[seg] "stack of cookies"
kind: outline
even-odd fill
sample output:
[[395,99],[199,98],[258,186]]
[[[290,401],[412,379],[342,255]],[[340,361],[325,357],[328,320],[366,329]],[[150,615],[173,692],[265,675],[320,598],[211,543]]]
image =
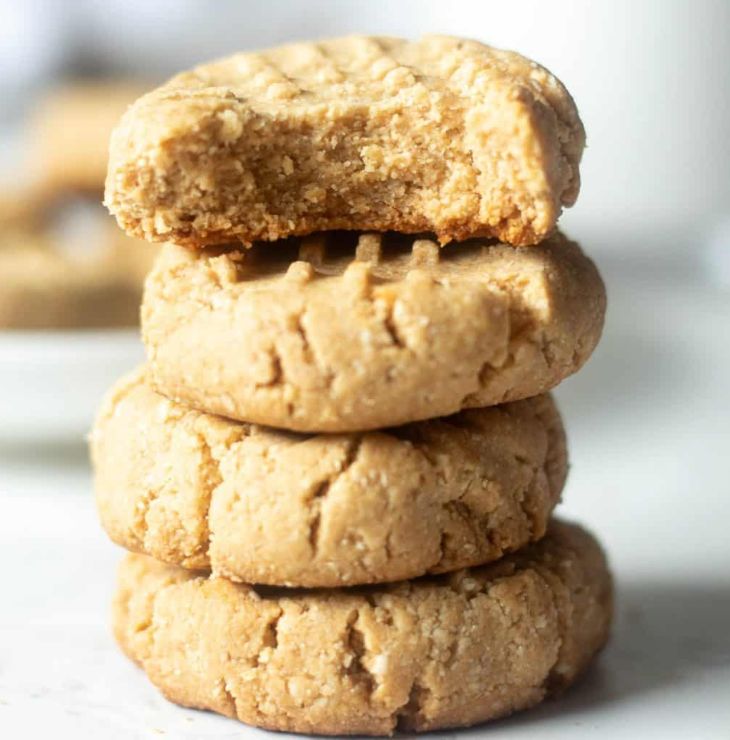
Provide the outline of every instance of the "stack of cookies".
[[141,319],[149,361],[110,392],[91,435],[99,512],[111,539],[132,551],[122,563],[114,609],[114,632],[122,648],[173,702],[216,711],[260,727],[301,732],[378,734],[469,725],[528,707],[572,682],[606,641],[611,614],[611,582],[601,548],[586,531],[551,518],[567,473],[566,444],[560,416],[547,391],[584,364],[600,337],[606,303],[600,275],[579,248],[554,230],[559,213],[577,197],[584,133],[571,97],[548,71],[516,54],[459,39],[431,37],[420,40],[349,38],[236,55],[180,75],[132,105],[112,136],[106,203],[128,234],[167,243],[147,281]]

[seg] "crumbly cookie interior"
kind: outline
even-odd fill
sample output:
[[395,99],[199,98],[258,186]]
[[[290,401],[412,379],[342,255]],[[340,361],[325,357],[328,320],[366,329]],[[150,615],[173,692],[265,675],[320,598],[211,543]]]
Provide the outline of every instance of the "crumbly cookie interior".
[[240,54],[184,73],[139,101],[115,134],[106,199],[124,227],[149,238],[201,245],[237,238],[245,243],[338,228],[435,232],[441,242],[478,235],[499,237],[514,244],[534,244],[551,231],[562,206],[573,204],[579,187],[578,165],[584,137],[573,103],[558,81],[544,69],[519,56],[467,41],[438,37],[411,43],[391,39],[351,38],[313,44],[299,44],[254,54]]

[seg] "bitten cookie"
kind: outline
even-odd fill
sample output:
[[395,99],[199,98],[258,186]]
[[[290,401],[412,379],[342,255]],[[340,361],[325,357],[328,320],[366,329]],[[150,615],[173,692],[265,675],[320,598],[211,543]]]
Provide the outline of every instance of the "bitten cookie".
[[188,706],[209,709],[268,729],[325,734],[390,734],[396,729],[425,730],[471,725],[532,706],[575,680],[607,638],[612,612],[612,583],[600,546],[578,526],[555,522],[543,540],[490,566],[386,586],[339,590],[305,591],[259,589],[165,565],[142,555],[128,555],[121,565],[113,611],[114,633],[124,652],[141,665],[155,685],[172,701]]
[[414,42],[391,38],[348,37],[315,43],[299,43],[259,52],[238,54],[182,73],[136,102],[119,123],[111,142],[105,202],[126,231],[143,239],[196,246],[239,240],[244,243],[336,229],[437,233],[440,241],[490,235],[515,245],[536,244],[552,231],[563,207],[573,205],[580,187],[579,164],[586,137],[574,103],[562,84],[545,69],[516,53],[498,50],[475,41],[441,36],[428,36]]
[[583,365],[600,338],[605,312],[605,290],[596,268],[577,246],[558,234],[537,247],[519,249],[478,239],[439,248],[435,242],[406,236],[332,232],[270,246],[259,244],[245,251],[190,250],[168,245],[147,279],[142,311],[142,328],[155,388],[169,397],[230,418],[299,431],[360,431],[452,414],[464,408],[492,405],[544,393]]
[[98,507],[102,523],[114,541],[131,550],[190,568],[212,568],[218,574],[243,582],[296,586],[334,586],[399,580],[488,562],[543,536],[549,515],[559,498],[567,471],[565,439],[559,414],[548,395],[488,409],[466,411],[452,417],[366,434],[302,436],[230,421],[188,409],[152,392],[141,369],[115,386],[104,403],[91,438]]

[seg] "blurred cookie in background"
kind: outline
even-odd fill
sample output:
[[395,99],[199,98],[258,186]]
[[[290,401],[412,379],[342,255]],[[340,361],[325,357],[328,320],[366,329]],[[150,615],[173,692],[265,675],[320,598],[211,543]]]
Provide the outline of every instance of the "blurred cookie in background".
[[109,139],[112,130],[128,106],[144,93],[152,85],[130,80],[81,80],[63,84],[48,91],[36,104],[28,124],[29,167],[38,186],[47,192],[79,192],[93,194],[97,200],[101,201],[107,168]]
[[0,327],[18,329],[60,329],[129,326],[137,325],[143,280],[156,252],[147,245],[123,235],[98,203],[77,198],[66,198],[54,203],[45,204],[30,193],[25,204],[20,197],[8,200],[8,207],[0,200]]
[[102,81],[74,81],[52,89],[42,96],[29,118],[26,134],[25,171],[19,179],[30,183],[22,189],[0,193],[0,329],[62,329],[136,326],[144,278],[157,250],[122,233],[102,205],[109,135],[125,108],[145,91],[146,85],[136,81]]

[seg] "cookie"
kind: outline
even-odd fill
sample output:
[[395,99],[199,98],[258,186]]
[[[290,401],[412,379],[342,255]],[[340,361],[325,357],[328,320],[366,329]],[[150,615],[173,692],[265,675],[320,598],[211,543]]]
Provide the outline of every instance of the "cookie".
[[43,202],[37,189],[29,186],[25,186],[10,190],[6,189],[0,191],[0,233],[21,228],[36,220],[36,214],[43,208]]
[[128,555],[121,565],[113,610],[114,633],[123,650],[144,669],[154,684],[172,701],[186,706],[209,709],[267,729],[324,734],[391,734],[395,729],[423,731],[470,725],[526,709],[573,682],[606,641],[612,614],[612,583],[602,551],[593,538],[577,526],[555,522],[542,541],[491,565],[447,575],[360,589],[308,591],[255,588],[169,566],[142,555]]
[[190,568],[211,568],[219,575],[250,583],[316,587],[392,581],[456,569],[493,560],[544,535],[550,513],[558,501],[567,471],[565,437],[560,417],[550,397],[545,396],[389,430],[359,434],[303,436],[235,422],[196,411],[170,401],[150,390],[143,368],[117,384],[104,403],[90,440],[96,473],[96,496],[102,524],[115,542],[129,549]]
[[182,73],[135,103],[115,129],[111,142],[105,202],[125,231],[151,241],[168,240],[191,247],[239,240],[245,244],[336,229],[436,233],[441,242],[491,235],[514,245],[536,244],[552,231],[563,207],[573,205],[580,187],[579,164],[586,137],[574,103],[562,84],[545,69],[516,53],[498,50],[475,41],[429,35],[416,42],[390,38],[349,37],[314,43],[299,43],[259,52],[238,54]]
[[31,159],[30,166],[38,186],[48,193],[59,192],[78,192],[93,193],[98,199],[103,191],[108,162],[109,140],[112,130],[128,106],[149,88],[139,82],[118,80],[114,81],[77,81],[52,90],[37,105],[28,124]]
[[558,234],[536,247],[518,249],[481,239],[439,247],[435,242],[404,236],[333,232],[239,251],[193,250],[167,245],[147,280],[142,310],[143,336],[151,363],[151,382],[165,395],[207,411],[250,422],[301,431],[361,431],[453,414],[464,408],[492,405],[544,393],[583,365],[600,337],[605,311],[605,290],[595,266],[577,246]]
[[48,201],[37,193],[5,199],[0,205],[0,328],[23,329],[66,329],[137,325],[144,275],[151,265],[153,255],[147,245],[123,235],[98,203],[81,200]]

